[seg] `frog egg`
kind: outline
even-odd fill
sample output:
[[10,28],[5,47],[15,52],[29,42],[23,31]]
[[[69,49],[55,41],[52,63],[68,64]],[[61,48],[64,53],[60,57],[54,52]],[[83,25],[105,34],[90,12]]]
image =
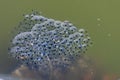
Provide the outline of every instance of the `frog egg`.
[[45,69],[49,71],[49,62],[51,62],[51,65],[54,69],[58,67],[60,68],[60,67],[62,68],[70,65],[72,61],[72,56],[74,59],[73,63],[77,57],[77,56],[82,55],[78,53],[81,53],[86,50],[88,45],[90,42],[89,36],[86,36],[86,34],[83,29],[81,29],[78,31],[76,27],[71,23],[68,21],[60,22],[62,21],[57,21],[53,19],[49,18],[45,18],[45,17],[40,15],[37,13],[33,12],[33,14],[29,14],[29,16],[27,14],[26,18],[29,17],[28,19],[24,20],[26,21],[22,23],[21,26],[24,26],[31,27],[29,31],[27,28],[23,31],[19,31],[21,32],[13,38],[12,44],[11,55],[19,60],[24,64],[25,64],[29,67],[38,71],[38,70],[43,72],[48,73],[44,71]]
[[64,39],[59,43],[64,44],[68,41],[65,39]]
[[26,59],[30,56],[28,56],[27,53],[21,53],[19,57],[21,58],[19,59]]
[[65,30],[62,34],[63,36],[61,37],[68,38],[69,36]]
[[52,19],[47,19],[47,21],[50,26],[54,26],[54,21],[56,20]]
[[13,45],[23,44],[25,41],[20,39],[21,38],[17,39],[13,39],[12,42]]
[[74,41],[77,45],[78,43],[79,45],[80,41],[79,39],[75,39]]
[[38,39],[38,36],[42,33],[40,32],[41,30],[38,31],[31,31],[33,36],[34,36],[35,39]]
[[70,23],[70,21],[66,20],[65,19],[64,23]]
[[68,23],[62,22],[61,25],[63,27],[68,27],[69,26]]
[[30,16],[32,17],[36,15],[32,13]]
[[86,36],[82,33],[79,33],[79,37],[81,37],[81,39],[82,39]]
[[10,53],[17,53],[20,48],[19,46],[17,46],[13,47],[10,51]]
[[24,43],[25,38],[26,40],[31,38],[32,37],[30,32],[24,32],[19,34],[13,39],[12,43],[14,44],[19,43]]
[[30,17],[30,16],[28,14],[23,17],[28,18]]
[[42,26],[42,25],[38,23],[33,26],[34,27],[38,27],[38,28]]
[[57,35],[57,34],[56,30],[51,30],[52,34],[53,35]]
[[44,22],[40,24],[42,28],[43,27],[46,27],[46,23]]
[[28,51],[27,50],[26,54],[29,58],[33,56],[34,54],[34,52]]
[[54,28],[56,27],[52,24],[48,22],[46,22],[46,29],[47,27],[48,31],[56,29]]
[[71,43],[67,42],[65,45],[68,47],[72,46],[71,45]]
[[49,21],[47,19],[44,23],[46,27],[49,27],[50,25]]
[[76,32],[77,28],[73,26],[69,28],[70,33],[72,33]]
[[61,23],[61,21],[55,21],[56,26],[57,25],[60,25]]
[[67,24],[67,28],[68,26],[69,28],[75,25],[73,25],[73,24],[68,21],[65,21],[63,22]]
[[81,37],[81,36],[79,32],[75,32],[73,35],[74,35],[74,39],[75,38]]
[[82,47],[83,49],[87,48],[88,45],[84,43],[83,45],[82,43]]
[[41,30],[42,32],[46,32],[47,30],[47,28],[46,27],[42,27]]
[[72,45],[74,41],[69,39],[68,42]]
[[56,28],[60,28],[61,24],[61,21],[56,21],[55,20],[54,25]]
[[60,27],[58,28],[54,29],[59,33],[64,30],[64,27]]
[[88,43],[88,46],[92,46],[93,42],[92,42],[90,37],[87,37],[88,41],[87,45]]
[[19,48],[18,52],[22,52],[26,51],[26,48],[24,47],[20,47],[22,48]]
[[69,27],[75,26],[71,23],[69,23]]
[[72,33],[70,36],[69,34],[69,39],[72,40],[74,40],[74,35]]
[[41,24],[35,24],[31,30],[31,32],[36,32],[41,31],[41,26],[42,28]]
[[78,44],[78,47],[81,51],[82,49],[82,44]]
[[84,44],[85,43],[88,43],[89,42],[87,38],[83,39]]
[[89,37],[87,37],[87,40],[90,41],[92,39]]
[[86,50],[87,52],[88,45],[86,44],[82,44],[82,51],[84,54]]
[[83,29],[79,29],[80,34],[81,33],[85,33],[85,30]]
[[28,38],[32,37],[31,32],[24,32],[19,34],[14,38],[17,39],[22,38],[20,39]]
[[45,17],[37,15],[35,15],[30,19],[32,20],[36,20],[45,21],[47,19]]
[[67,32],[64,30],[58,33],[62,34],[60,35],[63,35]]
[[31,20],[39,20],[41,17],[37,15],[30,15],[32,16]]

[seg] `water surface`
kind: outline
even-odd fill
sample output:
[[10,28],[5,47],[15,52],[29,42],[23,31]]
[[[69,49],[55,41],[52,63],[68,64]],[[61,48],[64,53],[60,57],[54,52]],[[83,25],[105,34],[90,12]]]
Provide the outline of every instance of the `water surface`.
[[30,12],[33,9],[40,11],[41,11],[44,16],[53,18],[59,20],[68,20],[75,24],[77,27],[86,29],[89,32],[94,44],[93,45],[88,51],[86,54],[90,56],[95,62],[96,66],[100,69],[101,69],[106,73],[120,74],[120,69],[119,71],[120,66],[119,62],[120,60],[119,56],[120,56],[119,52],[120,52],[119,48],[120,42],[119,44],[120,38],[120,26],[119,28],[120,24],[120,9],[119,11],[120,5],[119,6],[120,2],[119,0],[58,0],[33,0],[30,1],[26,0],[0,0],[0,73],[7,73],[11,71],[13,69],[9,66],[14,65],[14,64],[7,54],[7,48],[9,44],[10,39],[12,34],[11,35],[11,30],[15,29],[14,28],[22,18],[22,14]]

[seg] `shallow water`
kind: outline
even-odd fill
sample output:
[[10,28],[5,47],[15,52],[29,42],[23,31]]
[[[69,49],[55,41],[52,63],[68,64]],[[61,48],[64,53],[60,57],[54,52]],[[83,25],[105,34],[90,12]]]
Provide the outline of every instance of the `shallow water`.
[[11,65],[15,65],[13,61],[9,58],[7,50],[11,36],[12,35],[11,32],[18,23],[22,18],[22,14],[30,12],[33,9],[37,9],[35,10],[41,11],[44,16],[52,18],[59,20],[67,20],[71,21],[75,25],[80,28],[84,28],[85,29],[89,32],[94,44],[93,45],[91,48],[89,48],[86,54],[94,61],[95,61],[96,67],[101,70],[103,70],[100,72],[111,74],[120,74],[120,70],[119,69],[120,65],[119,63],[120,59],[119,56],[120,56],[119,52],[119,48],[120,42],[119,44],[120,38],[119,36],[120,32],[120,22],[119,24],[120,18],[120,13],[119,9],[120,5],[119,6],[120,1],[116,0],[73,0],[62,0],[56,1],[58,0],[52,0],[48,1],[44,0],[36,1],[38,0],[32,1],[25,0],[23,1],[9,0],[11,1],[5,0],[0,0],[0,73],[10,73],[13,68],[12,69]]

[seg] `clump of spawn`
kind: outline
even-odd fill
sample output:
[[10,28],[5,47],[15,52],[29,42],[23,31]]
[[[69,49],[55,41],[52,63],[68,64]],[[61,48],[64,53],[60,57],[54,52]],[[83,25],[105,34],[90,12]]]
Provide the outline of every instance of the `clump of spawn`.
[[24,20],[20,23],[17,34],[15,35],[12,41],[12,43],[10,51],[10,55],[19,61],[24,65],[28,67],[29,69],[42,72],[46,72],[47,73],[58,68],[62,70],[68,68],[77,61],[80,57],[86,50],[91,43],[90,37],[89,36],[87,32],[83,29],[79,29],[73,25],[73,24],[68,21],[64,21],[64,22],[45,17],[41,15],[37,12],[33,12],[30,14],[28,14],[24,16]]

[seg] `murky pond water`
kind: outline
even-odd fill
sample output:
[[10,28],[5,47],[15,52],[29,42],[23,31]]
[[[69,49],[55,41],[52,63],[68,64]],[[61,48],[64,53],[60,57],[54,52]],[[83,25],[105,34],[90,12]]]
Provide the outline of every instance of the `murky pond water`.
[[52,0],[48,1],[48,0],[30,1],[26,0],[22,1],[10,0],[11,1],[5,0],[0,0],[0,73],[3,74],[9,73],[13,70],[14,70],[17,65],[15,64],[18,62],[13,62],[15,61],[9,57],[7,47],[8,49],[10,39],[13,33],[11,35],[11,31],[15,28],[14,27],[18,25],[18,23],[22,20],[22,16],[25,12],[25,14],[29,12],[33,9],[37,10],[42,12],[42,15],[44,15],[47,17],[53,18],[57,20],[62,20],[60,21],[68,20],[78,27],[79,28],[83,28],[88,31],[93,41],[93,46],[89,48],[86,54],[87,55],[94,61],[97,69],[98,69],[98,73],[118,75],[120,76],[120,69],[119,71],[120,66],[119,62],[120,60],[119,56],[120,56],[119,52],[119,48],[120,42],[119,44],[120,38],[119,36],[120,32],[120,21],[120,13],[119,9],[120,5],[119,6],[120,2],[119,0],[58,0]]

